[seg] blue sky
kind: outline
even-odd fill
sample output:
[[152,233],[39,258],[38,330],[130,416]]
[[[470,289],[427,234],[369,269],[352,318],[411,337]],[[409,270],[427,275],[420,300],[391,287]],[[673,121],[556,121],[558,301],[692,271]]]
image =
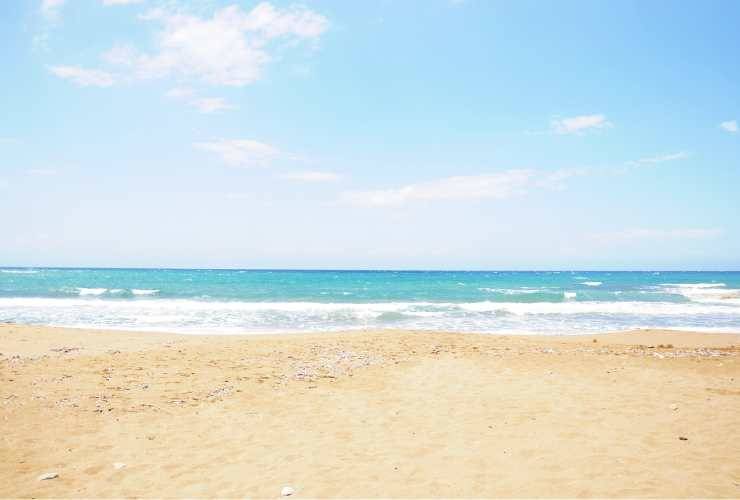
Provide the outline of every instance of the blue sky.
[[231,267],[529,269],[611,268],[740,269],[740,69],[735,52],[740,43],[738,2],[502,2],[488,1],[266,2],[203,0],[29,0],[0,2],[0,55],[5,64],[0,101],[0,265]]

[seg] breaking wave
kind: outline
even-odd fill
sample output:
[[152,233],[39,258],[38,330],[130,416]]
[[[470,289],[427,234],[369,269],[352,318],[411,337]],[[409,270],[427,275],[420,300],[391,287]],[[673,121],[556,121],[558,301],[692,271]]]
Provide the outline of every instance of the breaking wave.
[[0,319],[26,323],[86,327],[195,332],[265,332],[395,327],[416,329],[490,332],[499,331],[564,332],[616,330],[638,326],[669,327],[673,326],[694,327],[710,326],[740,330],[740,307],[733,304],[724,305],[684,302],[591,301],[539,302],[532,303],[483,301],[462,303],[416,302],[356,303],[211,301],[203,300],[168,299],[119,301],[102,299],[100,289],[93,289],[96,298],[0,298]]

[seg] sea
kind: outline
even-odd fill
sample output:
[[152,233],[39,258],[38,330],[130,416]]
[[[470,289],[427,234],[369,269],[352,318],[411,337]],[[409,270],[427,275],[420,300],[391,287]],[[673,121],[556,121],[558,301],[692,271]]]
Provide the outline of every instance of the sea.
[[37,325],[211,334],[267,333],[367,329],[403,329],[493,333],[572,334],[614,331],[637,328],[665,328],[705,331],[740,332],[740,272],[496,271],[389,271],[283,270],[161,269],[0,268],[0,322]]

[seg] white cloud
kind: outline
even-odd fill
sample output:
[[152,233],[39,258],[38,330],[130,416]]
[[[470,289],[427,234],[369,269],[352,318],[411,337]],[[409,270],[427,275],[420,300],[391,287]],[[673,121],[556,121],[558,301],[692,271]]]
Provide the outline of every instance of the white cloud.
[[359,191],[350,191],[342,194],[341,200],[352,204],[372,206],[396,206],[416,201],[440,201],[486,199],[504,199],[523,194],[531,183],[534,175],[532,170],[507,170],[499,173],[468,176],[456,176],[407,185],[399,188]]
[[142,3],[145,0],[102,0],[102,4],[106,6],[121,5],[125,5]]
[[736,133],[739,131],[738,124],[736,120],[733,120],[729,121],[721,122],[720,127],[724,130],[731,133]]
[[75,66],[54,66],[49,68],[52,73],[61,78],[67,79],[80,86],[87,86],[108,87],[114,84],[114,79],[112,75],[104,71],[87,69]]
[[299,171],[297,172],[292,172],[280,175],[280,178],[287,180],[305,182],[334,182],[339,180],[340,176],[334,172],[312,171]]
[[628,162],[628,164],[635,165],[645,165],[654,164],[672,161],[680,160],[688,158],[688,153],[684,152],[679,152],[677,153],[667,154],[650,157],[641,158],[637,160]]
[[578,133],[593,129],[601,129],[610,127],[612,125],[603,114],[595,114],[591,115],[583,115],[554,120],[550,123],[553,131],[559,134],[569,134]]
[[158,48],[154,53],[141,53],[129,46],[115,47],[103,55],[107,61],[130,72],[132,77],[138,79],[160,78],[172,75],[194,78],[210,84],[230,86],[242,86],[252,83],[260,78],[264,67],[272,59],[268,50],[270,43],[280,39],[289,42],[318,39],[328,28],[328,22],[326,18],[304,7],[297,6],[279,9],[263,1],[248,12],[235,5],[217,10],[211,18],[201,18],[194,15],[158,9],[150,10],[142,19],[160,22],[164,28],[157,34]]
[[609,244],[639,242],[665,241],[678,240],[695,240],[715,238],[721,235],[723,231],[717,228],[691,228],[669,229],[657,229],[638,228],[619,231],[592,234],[590,238],[602,243]]
[[66,2],[66,0],[42,0],[40,7],[40,12],[44,18],[50,21],[54,21],[58,20],[60,10]]
[[220,156],[225,163],[232,166],[245,167],[264,167],[268,166],[273,162],[280,159],[294,159],[291,155],[287,154],[272,146],[267,144],[252,140],[244,139],[218,139],[220,140],[209,142],[202,142],[194,143],[194,147],[201,150],[214,153]]
[[165,96],[172,99],[184,101],[189,105],[195,108],[202,113],[211,114],[219,111],[236,109],[224,99],[219,97],[199,97],[193,89],[188,87],[177,87],[166,92]]

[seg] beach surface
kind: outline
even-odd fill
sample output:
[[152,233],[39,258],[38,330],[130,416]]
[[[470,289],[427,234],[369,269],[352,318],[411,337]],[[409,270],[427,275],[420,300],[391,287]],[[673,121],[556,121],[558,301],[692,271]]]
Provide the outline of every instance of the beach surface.
[[279,497],[284,486],[292,487],[297,497],[531,497],[535,496],[664,497],[740,497],[740,335],[655,331],[642,331],[586,336],[508,336],[400,331],[364,331],[339,333],[235,336],[192,336],[2,325],[0,329],[0,497]]

